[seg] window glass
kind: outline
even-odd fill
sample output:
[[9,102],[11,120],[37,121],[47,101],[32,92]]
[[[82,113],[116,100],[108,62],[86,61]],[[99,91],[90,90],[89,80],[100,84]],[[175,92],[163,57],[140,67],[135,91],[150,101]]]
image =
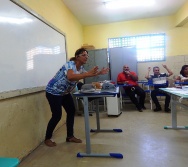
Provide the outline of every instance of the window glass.
[[164,61],[165,59],[165,34],[163,33],[159,33],[161,34],[150,34],[135,36],[130,36],[115,38],[109,38],[108,42],[109,46],[108,46],[109,48],[120,47],[128,47],[132,46],[136,47],[137,55],[137,60],[138,62],[153,61]]

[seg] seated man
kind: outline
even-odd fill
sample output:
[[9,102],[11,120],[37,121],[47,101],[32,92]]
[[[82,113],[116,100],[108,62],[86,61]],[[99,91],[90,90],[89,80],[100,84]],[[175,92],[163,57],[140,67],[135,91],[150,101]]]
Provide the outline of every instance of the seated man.
[[[138,81],[138,77],[136,73],[132,71],[130,71],[129,67],[126,65],[124,65],[123,68],[123,72],[119,73],[117,79],[117,84],[126,84],[128,85],[124,86],[125,93],[129,96],[131,100],[135,105],[139,112],[142,112],[144,108],[145,109],[146,109],[144,105],[145,99],[145,91],[140,87],[139,86],[137,82]],[[137,98],[135,96],[136,94],[140,97],[138,102]]]
[[156,108],[154,110],[155,112],[159,111],[163,110],[162,109],[157,98],[157,94],[161,93],[165,95],[166,96],[165,101],[165,105],[164,109],[166,112],[170,112],[169,106],[170,100],[170,96],[167,94],[163,92],[161,92],[159,88],[164,88],[169,86],[167,84],[166,86],[167,80],[166,78],[174,74],[172,72],[170,69],[168,69],[166,65],[161,65],[167,70],[168,74],[164,73],[160,73],[160,68],[156,66],[154,67],[153,68],[153,74],[149,75],[151,69],[149,66],[148,70],[148,74],[146,74],[145,78],[149,80],[150,79],[151,79],[154,85],[154,90],[151,91],[151,96],[152,100],[155,104]]

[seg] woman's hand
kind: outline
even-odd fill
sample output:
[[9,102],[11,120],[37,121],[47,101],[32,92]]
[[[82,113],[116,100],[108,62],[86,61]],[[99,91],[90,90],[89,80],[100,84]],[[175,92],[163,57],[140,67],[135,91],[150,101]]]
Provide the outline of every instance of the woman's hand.
[[99,70],[98,66],[93,67],[90,71],[88,71],[89,76],[94,76],[107,74],[109,72],[109,68],[105,68],[103,67],[99,72]]
[[188,80],[188,78],[184,77],[181,79],[181,82],[187,82]]
[[95,76],[97,76],[99,72],[98,70],[99,70],[98,66],[93,67],[91,70],[90,70],[86,73],[88,73],[90,77]]
[[103,67],[98,73],[98,75],[103,75],[108,73],[109,72],[109,68],[105,68]]

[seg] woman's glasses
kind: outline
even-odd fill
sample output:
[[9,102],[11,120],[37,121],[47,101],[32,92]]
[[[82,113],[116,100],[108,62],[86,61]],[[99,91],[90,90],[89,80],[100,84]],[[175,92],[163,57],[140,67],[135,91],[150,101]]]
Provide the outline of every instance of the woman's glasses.
[[79,54],[84,57],[89,57],[89,55],[87,54]]

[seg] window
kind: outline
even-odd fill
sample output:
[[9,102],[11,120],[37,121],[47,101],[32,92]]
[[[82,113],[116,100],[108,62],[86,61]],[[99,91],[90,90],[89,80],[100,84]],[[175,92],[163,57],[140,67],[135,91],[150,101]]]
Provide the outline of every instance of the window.
[[165,34],[163,33],[159,34],[151,34],[135,36],[130,36],[115,38],[109,38],[108,44],[109,44],[108,48],[121,47],[127,47],[134,46],[136,47],[137,55],[137,60],[138,62],[153,61],[164,61],[165,59]]

